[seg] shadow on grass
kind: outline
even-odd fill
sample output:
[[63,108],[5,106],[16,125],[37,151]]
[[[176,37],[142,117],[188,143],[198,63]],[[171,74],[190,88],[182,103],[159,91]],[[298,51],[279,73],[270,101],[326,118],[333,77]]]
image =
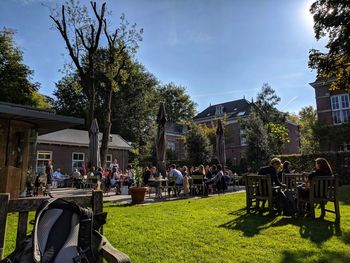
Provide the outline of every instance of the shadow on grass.
[[244,208],[234,211],[228,214],[238,217],[230,221],[219,226],[220,227],[232,230],[238,230],[243,232],[245,236],[252,237],[260,233],[261,230],[273,227],[280,227],[288,225],[294,225],[299,227],[299,231],[301,238],[308,239],[316,244],[320,244],[328,240],[333,236],[338,236],[344,243],[349,244],[350,242],[350,233],[343,234],[339,225],[333,222],[319,219],[304,218],[278,217],[269,215],[256,213],[254,214],[247,214],[245,209]]
[[350,189],[350,185],[344,185],[339,188],[339,201],[344,204],[346,205],[350,205],[350,194],[349,196]]
[[346,244],[350,244],[350,232],[343,232],[342,235],[341,240]]
[[260,233],[260,231],[269,227],[271,222],[275,219],[275,217],[268,215],[263,215],[258,213],[254,214],[247,214],[245,209],[240,209],[238,210],[230,213],[230,215],[239,215],[239,217],[235,219],[223,224],[218,227],[220,227],[232,230],[239,230],[243,232],[245,236],[250,237],[252,237]]
[[334,235],[340,237],[342,236],[342,232],[339,224],[330,221],[318,219],[304,218],[300,218],[296,219],[292,218],[286,218],[284,217],[270,225],[272,227],[276,227],[288,225],[294,225],[299,227],[299,231],[301,238],[308,239],[313,242],[317,244],[321,244],[329,239]]
[[311,257],[316,259],[313,262],[350,262],[350,257],[344,253],[329,251],[325,251],[325,253],[314,252],[304,251],[284,251],[283,253],[283,257],[281,261],[281,263],[287,263],[296,262],[296,263],[300,262],[304,262]]

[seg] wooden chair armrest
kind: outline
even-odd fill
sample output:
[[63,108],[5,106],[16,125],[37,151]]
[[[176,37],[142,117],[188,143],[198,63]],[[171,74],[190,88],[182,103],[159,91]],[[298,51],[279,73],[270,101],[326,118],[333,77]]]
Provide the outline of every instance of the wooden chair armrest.
[[116,263],[127,263],[131,262],[130,258],[124,253],[118,250],[112,246],[108,240],[104,237],[103,236],[102,245],[102,255],[104,259],[106,259],[107,262]]

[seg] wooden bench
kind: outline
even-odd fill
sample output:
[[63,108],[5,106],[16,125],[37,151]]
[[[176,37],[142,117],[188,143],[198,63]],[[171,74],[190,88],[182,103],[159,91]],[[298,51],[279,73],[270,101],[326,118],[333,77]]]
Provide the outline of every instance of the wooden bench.
[[250,213],[250,210],[254,208],[253,203],[255,202],[256,206],[255,207],[257,210],[259,207],[259,201],[263,201],[267,200],[268,201],[269,211],[272,212],[273,202],[273,198],[271,180],[271,176],[269,175],[263,175],[249,174],[245,176],[246,188],[246,208],[248,213]]
[[334,202],[334,210],[325,209],[325,206],[320,206],[324,213],[327,212],[334,213],[336,216],[336,222],[340,222],[340,213],[338,195],[338,191],[339,185],[338,181],[337,176],[319,176],[313,177],[310,181],[310,188],[308,198],[302,198],[302,196],[298,196],[298,207],[301,208],[303,203],[310,203],[310,211],[312,218],[315,218],[315,204],[319,203],[324,204],[327,202]]
[[[35,211],[43,200],[49,198],[47,197],[18,199],[10,199],[10,194],[6,193],[0,193],[0,260],[3,258],[5,243],[6,226],[8,213],[18,213],[18,223],[16,241],[16,246],[22,242],[27,235],[28,216],[30,211]],[[68,201],[73,201],[82,206],[87,207],[91,207],[94,213],[94,214],[103,212],[103,198],[102,191],[93,191],[91,196],[84,196],[62,197]],[[112,246],[105,237],[102,242],[102,256],[109,262],[130,262],[129,256],[119,251]]]

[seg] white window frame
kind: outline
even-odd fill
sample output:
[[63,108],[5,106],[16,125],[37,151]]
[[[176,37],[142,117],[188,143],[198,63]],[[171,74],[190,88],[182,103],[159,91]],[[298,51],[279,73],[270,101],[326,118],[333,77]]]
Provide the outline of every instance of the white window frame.
[[240,145],[242,146],[246,146],[247,144],[246,138],[245,137],[245,133],[244,129],[240,129]]
[[[45,168],[46,164],[50,159],[52,162],[53,152],[51,151],[39,150],[37,151],[36,166],[36,171],[39,175],[39,173],[43,173],[44,174],[45,172]],[[50,158],[49,159],[45,158],[39,158],[39,154],[46,154],[50,155]],[[39,170],[38,161],[44,161],[44,165],[45,164],[42,169],[41,166]]]
[[218,105],[216,106],[215,115],[219,115],[223,114],[223,108],[225,108],[221,105]]
[[330,97],[331,102],[332,114],[333,124],[335,125],[339,125],[341,124],[350,122],[350,101],[349,94],[344,94],[334,95]]
[[[112,154],[106,154],[106,166],[108,169],[113,162],[113,158]],[[107,160],[110,158],[110,161]]]
[[[85,161],[85,153],[83,152],[72,152],[72,161],[71,164],[72,171],[73,173],[74,169],[78,169],[79,170],[83,167],[77,166],[78,167],[73,166],[73,163],[76,162],[80,162],[84,163]],[[73,156],[74,158],[74,154],[78,154],[78,155],[82,154],[83,156],[83,160],[78,159],[74,159]]]

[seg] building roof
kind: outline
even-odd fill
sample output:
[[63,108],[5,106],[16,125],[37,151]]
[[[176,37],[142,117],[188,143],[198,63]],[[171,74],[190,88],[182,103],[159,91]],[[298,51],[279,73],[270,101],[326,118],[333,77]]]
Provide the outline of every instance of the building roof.
[[228,118],[241,117],[249,115],[250,111],[251,103],[249,102],[245,99],[238,99],[240,100],[231,101],[210,106],[195,116],[194,119],[195,120],[210,118],[215,117],[216,115],[216,107],[218,106],[222,106],[223,108],[223,113],[226,113]]
[[[72,129],[65,129],[59,131],[39,136],[38,139],[38,143],[52,144],[65,145],[78,146],[89,147],[89,138],[88,131]],[[128,150],[132,148],[122,137],[117,134],[110,134],[109,149],[124,149]],[[102,133],[99,133],[100,141],[102,138]]]
[[20,121],[26,122],[34,125],[40,135],[46,134],[52,132],[71,127],[84,124],[84,119],[59,115],[58,115],[52,110],[41,109],[29,106],[22,105],[3,102],[0,102],[0,118],[4,119]]
[[188,127],[187,125],[171,122],[166,122],[165,127],[166,132],[168,133],[179,134],[183,134],[187,132],[188,131]]

